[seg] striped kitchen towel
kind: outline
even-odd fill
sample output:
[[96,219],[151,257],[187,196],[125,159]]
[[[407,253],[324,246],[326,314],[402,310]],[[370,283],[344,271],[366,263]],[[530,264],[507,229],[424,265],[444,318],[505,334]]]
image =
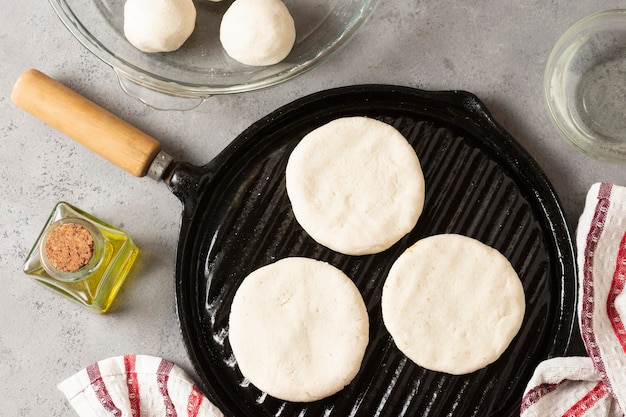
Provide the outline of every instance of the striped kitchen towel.
[[526,417],[622,417],[623,413],[608,391],[606,386],[597,373],[591,359],[587,357],[557,357],[542,362],[536,369],[528,385],[522,401],[521,416]]
[[80,417],[139,417],[143,416],[192,417],[223,417],[222,413],[208,400],[182,369],[170,361],[156,357],[143,355],[126,355],[102,360],[92,364],[63,381],[58,386]]
[[623,416],[626,409],[626,302],[626,294],[623,290],[626,282],[626,188],[606,183],[593,184],[588,193],[584,210],[580,218],[576,234],[579,297],[578,304],[579,327],[589,357],[561,358],[549,359],[538,366],[526,389],[522,402],[521,417],[583,416],[588,417]]

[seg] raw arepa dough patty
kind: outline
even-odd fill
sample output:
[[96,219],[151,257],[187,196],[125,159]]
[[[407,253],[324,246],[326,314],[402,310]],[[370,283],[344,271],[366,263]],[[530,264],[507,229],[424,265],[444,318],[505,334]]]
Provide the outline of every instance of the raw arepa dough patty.
[[289,158],[286,170],[286,186],[296,219],[306,232],[317,242],[335,251],[349,255],[361,255],[377,253],[386,250],[413,229],[423,209],[425,188],[424,179],[419,160],[414,150],[403,135],[391,125],[368,117],[346,117],[333,120],[307,134],[295,148]]
[[328,263],[303,257],[292,257],[283,259],[254,271],[246,277],[236,293],[232,305],[229,320],[229,341],[241,372],[256,387],[275,397],[286,401],[303,402],[314,401],[334,394],[349,384],[359,371],[369,339],[369,321],[367,311],[360,292],[351,280],[341,271]]
[[458,375],[469,373],[484,367],[500,357],[520,329],[525,314],[525,299],[523,286],[517,274],[509,262],[500,252],[472,238],[454,234],[441,234],[422,239],[409,248],[394,262],[383,288],[382,303],[383,321],[397,346],[410,360],[427,369]]

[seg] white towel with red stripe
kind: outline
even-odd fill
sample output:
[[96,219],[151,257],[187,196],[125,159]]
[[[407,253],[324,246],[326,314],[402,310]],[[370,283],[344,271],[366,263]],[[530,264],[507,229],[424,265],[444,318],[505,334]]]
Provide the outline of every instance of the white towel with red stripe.
[[579,296],[578,305],[579,327],[589,357],[570,357],[549,359],[538,366],[525,391],[521,407],[521,417],[622,417],[626,408],[626,316],[626,292],[624,288],[626,281],[626,188],[607,183],[593,184],[588,193],[584,210],[580,218],[576,234]]
[[107,359],[94,363],[58,384],[59,389],[66,397],[80,417],[142,417],[147,416],[188,417],[223,417],[221,411],[207,399],[184,371],[172,362],[161,358],[143,355],[126,355]]

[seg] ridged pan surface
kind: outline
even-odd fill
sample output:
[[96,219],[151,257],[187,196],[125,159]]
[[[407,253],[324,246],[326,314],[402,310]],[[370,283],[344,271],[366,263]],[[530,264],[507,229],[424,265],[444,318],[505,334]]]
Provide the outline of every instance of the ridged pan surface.
[[[183,337],[205,393],[230,417],[285,417],[518,416],[522,393],[536,366],[547,357],[564,354],[571,340],[575,322],[576,278],[572,241],[558,199],[540,169],[528,154],[494,121],[476,96],[463,92],[432,92],[388,86],[368,85],[329,90],[295,101],[247,128],[220,156],[202,168],[180,165],[169,186],[183,201],[184,213],[177,269],[177,306]],[[360,372],[349,386],[335,395],[313,403],[288,403],[264,394],[242,377],[228,342],[228,317],[233,296],[246,275],[262,266],[288,256],[304,256],[329,262],[352,278],[364,297],[370,318],[370,340]],[[457,233],[473,237],[501,251],[511,262],[523,282],[528,307],[521,331],[497,362],[468,375],[454,376],[426,370],[409,361],[397,348],[383,324],[381,314],[381,291],[391,265],[406,248],[423,237],[441,233]],[[375,255],[354,257],[339,254],[314,242],[295,220],[285,188],[285,167],[291,151],[307,132],[335,118],[358,115],[370,117],[392,124],[407,138],[420,158],[426,182],[425,209],[414,230],[387,251]]]

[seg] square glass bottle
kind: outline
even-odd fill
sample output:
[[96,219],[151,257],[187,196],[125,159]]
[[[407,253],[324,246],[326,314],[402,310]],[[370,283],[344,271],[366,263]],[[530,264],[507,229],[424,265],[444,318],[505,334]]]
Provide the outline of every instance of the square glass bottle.
[[65,202],[59,202],[55,207],[26,260],[23,266],[24,272],[42,284],[99,313],[104,313],[109,309],[122,284],[125,280],[138,254],[138,248],[127,233]]

